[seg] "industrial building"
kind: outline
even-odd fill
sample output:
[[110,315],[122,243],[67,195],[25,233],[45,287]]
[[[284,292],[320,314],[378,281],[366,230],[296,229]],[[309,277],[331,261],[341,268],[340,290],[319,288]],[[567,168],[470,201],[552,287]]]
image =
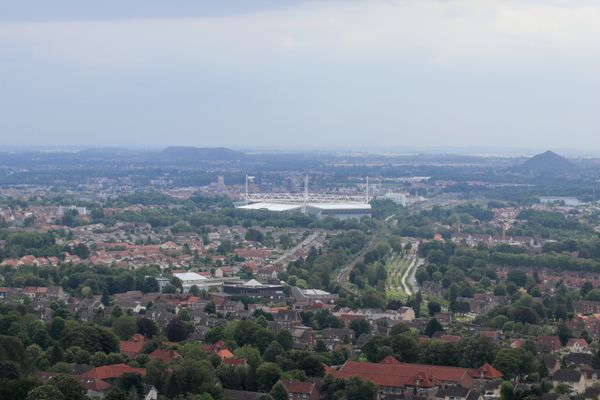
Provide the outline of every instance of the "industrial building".
[[223,282],[223,292],[232,295],[244,296],[269,299],[281,299],[285,298],[284,289],[283,285],[263,284],[253,279],[245,282]]
[[317,289],[303,289],[296,287],[292,287],[291,293],[297,302],[314,302],[318,301],[324,303],[332,303],[338,299],[338,295],[325,291]]
[[176,273],[172,275],[183,283],[182,284],[183,292],[185,293],[189,292],[190,288],[193,286],[197,286],[201,290],[208,290],[207,278],[197,273],[193,272],[185,272],[181,273]]

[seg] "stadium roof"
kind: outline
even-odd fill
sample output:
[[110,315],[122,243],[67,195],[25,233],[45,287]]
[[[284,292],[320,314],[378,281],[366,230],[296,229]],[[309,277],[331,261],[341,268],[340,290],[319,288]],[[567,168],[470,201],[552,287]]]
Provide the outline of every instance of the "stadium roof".
[[243,205],[237,208],[251,210],[264,210],[280,212],[301,210],[302,206],[301,204],[286,204],[272,203],[261,202],[257,203]]
[[371,210],[371,205],[367,203],[308,203],[307,206],[324,210]]

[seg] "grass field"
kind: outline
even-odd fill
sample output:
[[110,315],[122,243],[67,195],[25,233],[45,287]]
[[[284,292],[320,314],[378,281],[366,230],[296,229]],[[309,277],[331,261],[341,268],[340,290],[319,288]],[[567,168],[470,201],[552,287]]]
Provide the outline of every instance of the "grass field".
[[401,281],[401,278],[408,269],[413,259],[400,256],[394,256],[388,260],[385,266],[387,271],[388,276],[386,282],[386,297],[389,299],[399,299],[406,300],[408,295]]

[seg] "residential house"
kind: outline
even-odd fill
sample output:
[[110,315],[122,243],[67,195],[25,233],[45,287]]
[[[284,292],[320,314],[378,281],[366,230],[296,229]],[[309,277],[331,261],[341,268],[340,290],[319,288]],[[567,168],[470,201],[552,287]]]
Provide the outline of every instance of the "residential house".
[[592,354],[588,353],[569,353],[564,357],[563,361],[566,367],[570,368],[583,369],[592,369]]
[[581,300],[576,303],[575,309],[577,313],[587,315],[600,313],[600,301],[582,300]]
[[143,347],[146,342],[146,340],[144,336],[140,334],[135,334],[127,341],[120,341],[120,352],[126,355],[131,358],[135,357],[138,354],[142,351]]
[[435,395],[435,400],[478,400],[480,396],[478,391],[458,386],[450,386],[438,389]]
[[335,378],[347,378],[353,376],[358,376],[377,385],[379,389],[380,396],[399,395],[410,392],[415,394],[433,397],[439,388],[458,386],[469,389],[481,390],[488,381],[501,378],[502,374],[493,367],[487,364],[478,369],[473,369],[430,365],[401,363],[392,357],[387,357],[381,363],[375,363],[348,361],[337,371],[332,372]]
[[158,400],[159,396],[158,390],[157,390],[155,386],[151,385],[144,385],[144,395],[143,400]]
[[221,278],[234,276],[235,272],[233,268],[228,266],[224,266],[216,269],[214,274],[216,278]]
[[312,328],[303,326],[293,326],[289,331],[294,341],[293,348],[297,350],[308,350],[313,347],[314,343],[314,337]]
[[247,360],[244,358],[228,358],[222,360],[222,365],[227,366],[231,366],[235,368],[243,368],[247,367]]
[[581,338],[570,338],[566,346],[569,352],[574,353],[590,353],[589,346],[586,340]]
[[567,385],[571,387],[575,392],[580,394],[584,392],[586,387],[586,383],[584,374],[580,371],[569,369],[559,369],[552,375],[551,379],[552,383],[555,388],[561,385]]
[[558,336],[540,336],[536,342],[536,346],[539,352],[543,353],[547,353],[556,352],[560,350],[562,346],[560,340]]
[[107,365],[94,368],[80,375],[85,378],[91,378],[103,380],[109,383],[113,383],[125,373],[133,373],[141,375],[145,375],[145,369],[132,367],[126,364],[119,364]]
[[328,350],[335,350],[337,347],[339,345],[351,343],[354,338],[354,331],[349,329],[341,328],[327,328],[320,331],[321,339],[325,344]]
[[562,367],[560,361],[555,355],[546,353],[542,355],[542,359],[544,363],[550,374],[551,375]]
[[319,400],[319,393],[316,386],[315,382],[305,382],[289,380],[285,380],[281,382],[286,386],[288,391],[288,395],[290,400]]
[[264,399],[267,395],[267,393],[257,392],[245,391],[241,390],[223,389],[223,400],[260,400]]
[[160,359],[165,363],[163,364],[168,365],[172,360],[182,356],[176,351],[172,350],[168,350],[156,349],[148,355],[150,359]]

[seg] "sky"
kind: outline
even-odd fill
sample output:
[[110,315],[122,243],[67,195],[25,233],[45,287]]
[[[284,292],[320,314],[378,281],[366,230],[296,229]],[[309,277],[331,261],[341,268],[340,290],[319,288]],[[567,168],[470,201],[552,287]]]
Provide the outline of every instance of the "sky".
[[0,0],[0,146],[64,146],[157,147],[177,145],[247,148],[325,148],[382,149],[460,147],[549,148],[600,152],[600,1],[588,0],[337,0],[325,1],[275,0],[198,1],[116,0],[89,1],[77,0]]

